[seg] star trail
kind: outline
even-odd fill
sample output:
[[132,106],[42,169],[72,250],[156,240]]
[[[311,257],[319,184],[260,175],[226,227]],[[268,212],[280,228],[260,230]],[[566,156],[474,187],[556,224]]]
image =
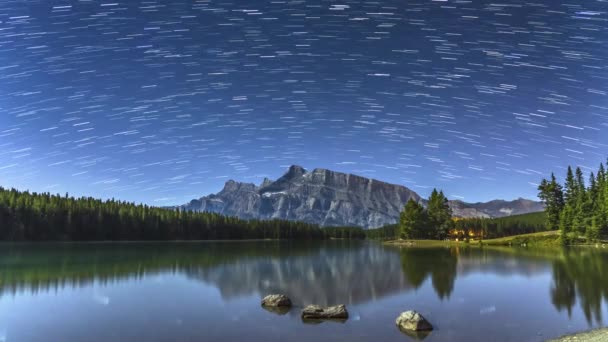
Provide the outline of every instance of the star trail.
[[405,185],[425,196],[435,187],[442,188],[450,198],[469,201],[536,196],[536,183],[553,171],[563,178],[568,163],[593,171],[608,155],[608,0],[565,1],[559,0],[518,1],[214,1],[210,0],[102,1],[3,0],[0,4],[0,185],[7,187],[121,199],[159,205],[178,204],[220,189],[227,179],[260,183],[264,177],[277,178],[290,164],[332,169]]

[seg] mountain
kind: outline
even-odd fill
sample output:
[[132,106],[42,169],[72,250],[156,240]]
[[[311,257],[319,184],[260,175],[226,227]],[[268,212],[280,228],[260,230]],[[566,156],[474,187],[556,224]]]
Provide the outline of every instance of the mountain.
[[520,198],[512,201],[496,200],[488,202],[466,203],[458,200],[454,200],[449,202],[453,215],[459,217],[481,217],[490,218],[510,216],[542,211],[544,210],[544,206],[541,202]]
[[315,223],[327,226],[348,226],[377,227],[396,222],[403,205],[410,199],[422,202],[421,196],[405,187],[354,175],[336,172],[324,169],[315,169],[310,172],[299,166],[294,165],[281,177],[275,181],[266,180],[259,186],[253,184],[228,181],[220,192],[191,202],[181,207],[186,210],[209,211],[248,219],[252,218],[269,219],[277,218]]
[[[374,228],[397,222],[404,205],[410,198],[425,205],[425,200],[412,190],[400,185],[392,184],[369,178],[322,169],[306,170],[302,166],[292,165],[284,175],[275,181],[266,179],[259,185],[229,180],[220,192],[194,200],[180,207],[185,210],[214,212],[246,219],[280,219],[295,220],[319,224],[325,226],[359,226],[367,228]],[[496,217],[542,210],[542,206],[537,202],[520,199],[512,202],[498,201],[470,204],[459,201],[449,202],[456,216],[469,217]]]

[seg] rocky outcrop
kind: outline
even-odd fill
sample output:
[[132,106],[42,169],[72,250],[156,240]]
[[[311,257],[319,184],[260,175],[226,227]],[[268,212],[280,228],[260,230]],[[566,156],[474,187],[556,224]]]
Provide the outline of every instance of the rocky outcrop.
[[400,314],[396,320],[396,323],[400,330],[405,331],[428,331],[433,330],[433,327],[422,315],[415,311],[407,311]]
[[290,298],[284,295],[280,294],[274,294],[264,297],[261,303],[262,306],[271,307],[291,307],[292,305]]
[[323,307],[316,305],[308,305],[303,309],[302,314],[302,319],[309,320],[316,320],[329,319],[344,320],[348,319],[349,315],[346,309],[345,305],[339,305],[327,307]]
[[[213,212],[245,219],[281,219],[301,221],[326,226],[358,226],[366,228],[374,228],[396,223],[400,212],[407,201],[412,199],[424,205],[425,201],[415,192],[405,187],[355,175],[337,172],[325,169],[305,170],[302,166],[292,165],[284,175],[274,182],[266,178],[259,186],[251,183],[240,183],[232,180],[228,181],[219,193],[200,198],[180,207],[186,210]],[[459,201],[449,201],[455,217],[497,217],[544,210],[539,202],[520,199],[512,202],[498,201],[470,204]]]
[[310,172],[299,166],[294,165],[281,177],[273,182],[267,179],[260,185],[228,181],[223,190],[216,194],[192,201],[180,208],[188,210],[214,212],[246,219],[256,218],[261,219],[279,219],[296,220],[328,226],[358,226],[370,228],[396,223],[400,212],[405,203],[411,198],[422,203],[420,196],[408,188],[350,174],[341,173],[323,169],[316,169]]

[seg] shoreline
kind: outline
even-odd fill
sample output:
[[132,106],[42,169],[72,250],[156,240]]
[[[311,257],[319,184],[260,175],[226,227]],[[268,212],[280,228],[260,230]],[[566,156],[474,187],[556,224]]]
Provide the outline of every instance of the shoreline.
[[554,248],[573,247],[579,247],[583,246],[587,247],[608,248],[607,241],[602,241],[586,243],[580,243],[563,246],[560,241],[560,236],[559,231],[550,231],[545,232],[517,235],[509,236],[500,238],[470,241],[471,242],[448,240],[416,240],[418,239],[404,240],[399,239],[393,240],[386,240],[381,243],[388,246],[409,247],[442,247],[455,246],[464,247],[468,246],[473,247],[494,246],[517,247],[550,247]]
[[470,247],[474,248],[483,247],[501,247],[524,248],[568,248],[585,247],[608,248],[608,244],[604,243],[576,244],[564,246],[560,244],[545,244],[547,245],[539,244],[519,244],[475,242],[465,243],[465,242],[430,240],[389,240],[381,242],[382,245],[393,247],[417,247],[421,248],[438,247]]
[[599,342],[604,342],[608,341],[608,328],[599,328],[591,330],[572,334],[562,336],[555,339],[550,339],[545,342],[565,342],[576,341]]

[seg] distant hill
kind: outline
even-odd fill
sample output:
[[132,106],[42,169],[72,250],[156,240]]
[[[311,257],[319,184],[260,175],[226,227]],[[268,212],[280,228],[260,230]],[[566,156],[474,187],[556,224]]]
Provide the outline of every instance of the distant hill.
[[[307,222],[327,226],[358,226],[366,228],[374,228],[396,223],[400,212],[407,201],[412,199],[424,205],[426,201],[414,191],[406,187],[360,176],[323,169],[305,170],[302,166],[292,165],[284,175],[275,181],[266,179],[259,185],[229,180],[220,192],[196,199],[179,207],[186,210],[213,212],[245,219],[282,219]],[[449,201],[456,217],[500,217],[543,210],[542,203],[524,199],[519,199],[511,202],[498,200],[485,203],[467,203],[460,201]]]
[[544,210],[544,206],[541,202],[520,198],[512,201],[496,200],[488,202],[467,203],[457,200],[450,201],[450,205],[454,216],[463,218],[478,217],[492,218],[518,215],[535,212],[539,212]]

